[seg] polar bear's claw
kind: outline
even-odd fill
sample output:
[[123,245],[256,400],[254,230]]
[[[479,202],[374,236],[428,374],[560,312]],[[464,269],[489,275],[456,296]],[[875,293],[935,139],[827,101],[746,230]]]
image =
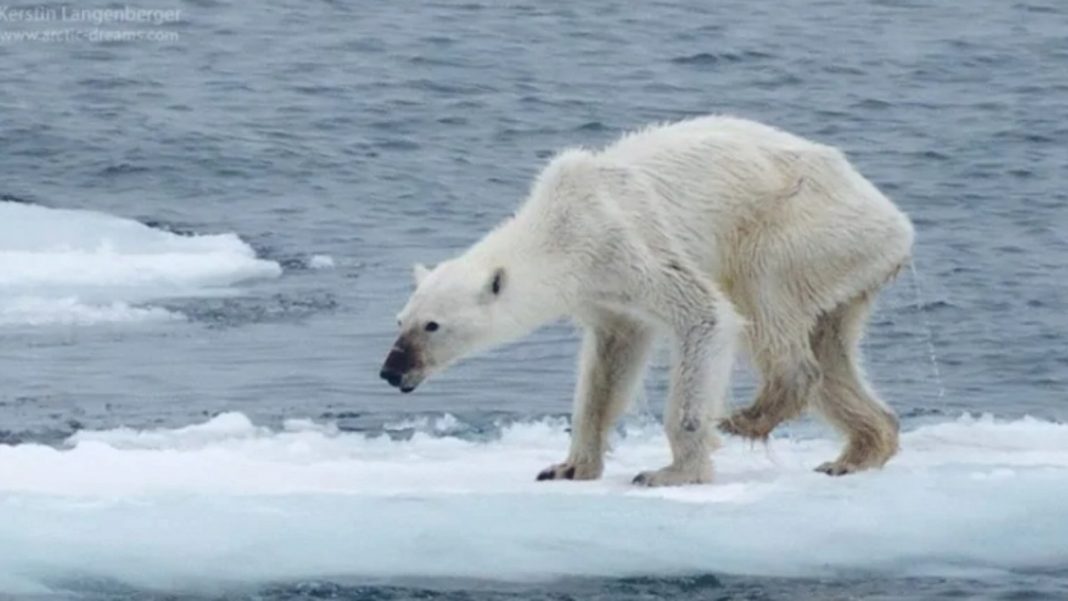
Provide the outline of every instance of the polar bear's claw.
[[567,462],[553,465],[541,471],[537,476],[536,481],[553,480],[589,480],[599,478],[601,469],[592,466],[588,466]]

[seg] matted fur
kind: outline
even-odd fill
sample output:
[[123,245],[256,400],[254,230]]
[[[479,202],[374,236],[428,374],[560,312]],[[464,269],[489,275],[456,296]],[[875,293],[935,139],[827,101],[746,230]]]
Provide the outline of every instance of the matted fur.
[[[600,477],[608,432],[634,394],[654,336],[663,335],[672,340],[674,356],[665,425],[674,460],[669,466],[637,475],[635,482],[649,486],[709,482],[712,476],[711,452],[716,446],[716,429],[761,440],[778,424],[812,407],[845,434],[848,443],[841,457],[818,468],[833,475],[884,464],[897,449],[897,423],[891,411],[875,397],[861,370],[857,345],[873,294],[909,259],[914,233],[908,217],[854,169],[840,151],[749,120],[712,116],[649,128],[629,135],[599,152],[578,149],[562,152],[545,168],[519,212],[461,255],[419,275],[419,285],[400,316],[402,338],[418,355],[419,372],[404,375],[409,390],[430,373],[465,355],[521,336],[548,322],[570,316],[586,328],[574,403],[571,450],[565,462],[545,469],[539,479]],[[753,404],[722,421],[735,352],[744,347],[760,370],[763,384]],[[492,274],[505,274],[498,293],[486,294]],[[441,330],[425,334],[423,323],[439,322]]]

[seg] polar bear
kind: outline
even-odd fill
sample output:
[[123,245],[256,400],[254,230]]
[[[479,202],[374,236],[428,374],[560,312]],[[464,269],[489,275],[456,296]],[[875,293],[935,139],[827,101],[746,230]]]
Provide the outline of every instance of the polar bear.
[[[892,411],[876,397],[860,366],[858,344],[874,295],[910,258],[914,234],[909,218],[854,169],[840,151],[759,123],[725,116],[709,116],[640,130],[597,152],[575,148],[557,155],[538,177],[521,209],[461,255],[431,269],[415,266],[416,288],[398,317],[400,332],[379,375],[401,391],[410,392],[428,375],[469,354],[516,339],[549,322],[569,316],[585,329],[573,408],[570,451],[565,461],[543,470],[536,479],[596,479],[602,474],[609,431],[636,391],[653,340],[661,333],[672,342],[674,357],[664,423],[672,455],[671,465],[636,475],[634,483],[649,486],[707,483],[712,479],[711,451],[717,446],[716,430],[761,441],[780,423],[812,408],[843,433],[847,441],[841,455],[816,469],[834,476],[883,465],[898,449],[898,423]],[[735,351],[746,350],[763,382],[752,404],[723,419]]]

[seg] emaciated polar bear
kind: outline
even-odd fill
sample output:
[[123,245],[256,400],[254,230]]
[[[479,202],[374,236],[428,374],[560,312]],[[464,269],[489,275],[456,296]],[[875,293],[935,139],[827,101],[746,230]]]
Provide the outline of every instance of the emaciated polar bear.
[[567,460],[542,471],[537,479],[594,479],[601,476],[608,432],[634,393],[656,333],[669,334],[675,354],[664,421],[673,459],[668,467],[638,474],[634,483],[651,486],[710,482],[717,421],[722,418],[736,346],[740,340],[763,377],[756,401],[718,424],[724,432],[764,440],[777,425],[809,408],[818,411],[848,438],[842,455],[816,469],[835,476],[882,465],[898,450],[898,421],[874,394],[860,367],[858,344],[875,292],[909,260],[914,234],[908,217],[853,168],[841,152],[762,124],[735,118],[711,116],[641,130],[598,152],[571,149],[555,157],[538,178],[520,210],[460,256],[429,270],[415,266],[416,289],[399,316],[400,333],[379,375],[406,393],[414,389],[426,376],[473,352],[520,337],[546,323],[569,316],[586,328],[572,418],[572,442]]

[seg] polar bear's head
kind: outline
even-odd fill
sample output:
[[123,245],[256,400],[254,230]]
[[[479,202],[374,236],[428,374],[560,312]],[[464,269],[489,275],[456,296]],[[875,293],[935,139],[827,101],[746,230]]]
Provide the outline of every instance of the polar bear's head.
[[508,271],[502,266],[482,266],[476,261],[466,260],[462,257],[442,263],[432,270],[417,264],[414,269],[415,289],[405,307],[398,315],[400,334],[390,351],[380,372],[382,378],[403,392],[411,392],[429,375],[474,352],[501,343],[525,333],[525,329],[514,318],[514,313],[507,307],[503,307],[510,292]]

